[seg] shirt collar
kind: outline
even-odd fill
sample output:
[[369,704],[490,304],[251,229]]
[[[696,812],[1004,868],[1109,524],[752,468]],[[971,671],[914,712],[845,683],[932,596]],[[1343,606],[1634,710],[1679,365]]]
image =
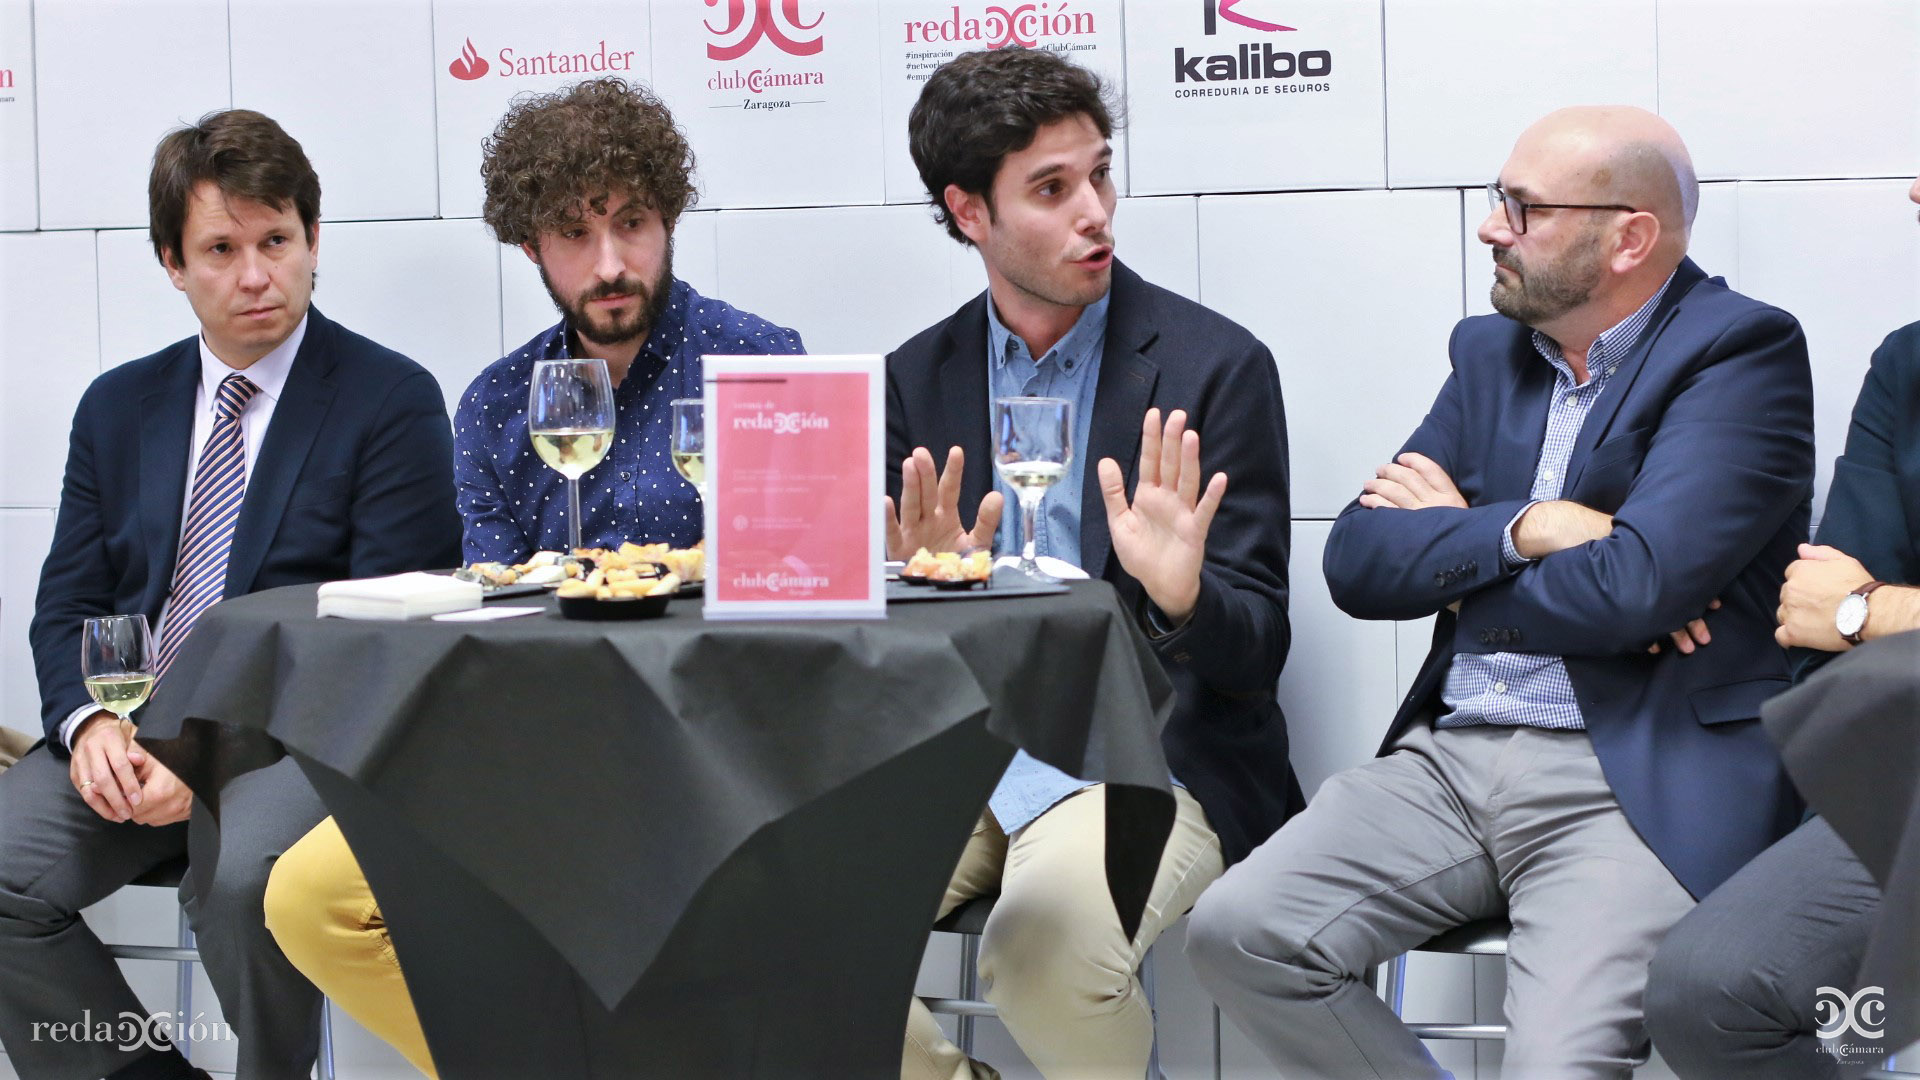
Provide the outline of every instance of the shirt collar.
[[[1676,269],[1641,307],[1621,321],[1600,334],[1589,351],[1587,364],[1591,381],[1604,378],[1611,373],[1639,341],[1650,322],[1652,314],[1670,286],[1676,273]],[[1533,333],[1533,344],[1539,354],[1557,367],[1567,367],[1560,344],[1536,329]]]
[[[1078,359],[1091,353],[1103,342],[1111,296],[1110,291],[1085,308],[1073,326],[1049,352],[1047,356]],[[1026,357],[1037,366],[1047,357],[1035,360],[1028,355],[1026,344],[1009,330],[998,317],[996,308],[989,293],[988,313],[990,356],[995,367],[1004,367],[1012,356]]]
[[244,370],[237,370],[227,365],[212,352],[203,334],[199,339],[202,387],[209,409],[217,399],[218,388],[228,375],[242,374],[258,388],[258,393],[276,402],[282,393],[293,362],[304,339],[309,316],[304,316],[283,342]]

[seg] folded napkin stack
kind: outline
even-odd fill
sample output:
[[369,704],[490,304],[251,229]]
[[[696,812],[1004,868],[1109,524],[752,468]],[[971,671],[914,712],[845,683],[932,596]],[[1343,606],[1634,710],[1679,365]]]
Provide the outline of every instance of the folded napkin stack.
[[375,578],[324,583],[318,590],[318,616],[373,620],[401,620],[480,608],[482,603],[482,588],[479,583],[459,580],[443,575],[414,572]]

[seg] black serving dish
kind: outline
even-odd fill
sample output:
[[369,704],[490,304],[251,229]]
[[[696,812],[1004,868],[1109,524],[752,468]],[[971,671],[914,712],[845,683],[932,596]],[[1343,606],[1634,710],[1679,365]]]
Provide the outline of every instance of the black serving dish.
[[672,598],[671,593],[651,596],[602,600],[591,597],[558,597],[560,613],[564,618],[587,621],[633,620],[655,618],[665,615]]

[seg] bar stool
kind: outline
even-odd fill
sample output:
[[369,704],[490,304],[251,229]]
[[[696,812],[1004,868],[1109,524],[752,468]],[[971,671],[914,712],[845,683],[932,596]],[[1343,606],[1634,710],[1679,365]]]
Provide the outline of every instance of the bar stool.
[[[924,996],[920,999],[931,1013],[956,1015],[956,1045],[969,1057],[973,1056],[976,1018],[997,1016],[997,1010],[992,1004],[978,997],[978,959],[980,935],[999,897],[995,895],[977,897],[965,902],[934,924],[933,931],[962,935],[962,958],[958,998]],[[1153,950],[1151,945],[1140,962],[1139,977],[1150,1011],[1155,1005]],[[1161,1077],[1157,1031],[1151,1047],[1147,1080]]]
[[[1500,917],[1470,922],[1436,936],[1411,951],[1418,951],[1475,956],[1505,956],[1511,927],[1506,918]],[[1406,1026],[1418,1037],[1424,1039],[1474,1040],[1505,1040],[1508,1030],[1505,1024],[1410,1023]],[[1381,997],[1397,1016],[1403,1015],[1406,953],[1390,960],[1380,990]]]
[[[119,959],[172,962],[177,964],[174,1016],[180,1023],[177,1029],[183,1036],[176,1046],[182,1056],[191,1059],[192,1045],[183,1035],[191,1014],[193,990],[193,967],[200,959],[187,915],[182,907],[178,921],[178,942],[176,946],[107,945],[110,954]],[[129,884],[177,890],[187,871],[187,859],[182,857],[156,867],[137,877]],[[333,1040],[329,1002],[323,997],[321,1015],[321,1036],[318,1060],[320,1080],[336,1080]]]

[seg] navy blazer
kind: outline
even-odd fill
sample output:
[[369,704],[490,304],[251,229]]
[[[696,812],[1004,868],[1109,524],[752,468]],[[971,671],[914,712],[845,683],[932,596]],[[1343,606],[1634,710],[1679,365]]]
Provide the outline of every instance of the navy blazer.
[[[1144,620],[1145,590],[1111,556],[1111,539],[1095,463],[1108,456],[1123,468],[1129,492],[1135,483],[1143,417],[1148,408],[1185,409],[1201,440],[1203,470],[1228,472],[1228,491],[1210,530],[1198,604],[1188,624],[1151,643],[1176,689],[1176,702],[1162,739],[1170,767],[1204,809],[1229,864],[1244,856],[1304,804],[1289,763],[1286,724],[1274,692],[1290,643],[1287,601],[1290,516],[1285,419],[1276,367],[1270,351],[1246,330],[1215,312],[1149,283],[1116,261],[1105,340],[1088,439],[1081,513],[1081,567],[1114,585],[1127,607]],[[913,337],[887,358],[888,491],[899,502],[901,460],[923,445],[941,462],[950,445],[966,452],[960,503],[970,512],[992,488],[989,418],[987,293],[981,293],[950,317]]]
[[[404,356],[342,327],[310,308],[307,328],[255,461],[232,538],[224,596],[231,597],[274,587],[459,565],[461,525],[454,503],[450,425],[438,384],[429,372]],[[53,543],[42,572],[30,634],[49,745],[64,755],[56,734],[63,719],[90,700],[80,675],[80,631],[86,616],[141,613],[156,621],[170,588],[177,556],[201,359],[197,335],[99,375],[84,394],[75,415]]]
[[[1731,291],[1686,259],[1677,271],[1639,344],[1621,363],[1579,432],[1562,497],[1615,516],[1612,535],[1510,571],[1500,556],[1505,527],[1528,501],[1556,372],[1533,348],[1531,329],[1501,315],[1468,318],[1457,325],[1449,347],[1453,370],[1427,417],[1401,450],[1424,453],[1451,474],[1470,507],[1405,511],[1348,505],[1331,530],[1324,566],[1335,604],[1360,619],[1408,619],[1438,614],[1432,648],[1380,751],[1385,754],[1404,729],[1435,714],[1454,654],[1516,650],[1563,656],[1604,773],[1631,824],[1684,887],[1701,897],[1798,822],[1799,801],[1757,719],[1761,703],[1788,684],[1788,658],[1773,639],[1780,583],[1808,529],[1814,468],[1811,374],[1804,336],[1791,315]],[[1716,597],[1724,606],[1707,616],[1713,643],[1689,655],[1647,647],[1702,614]]]
[[1920,321],[1894,331],[1875,352],[1853,412],[1843,455],[1837,459],[1817,542],[1835,547],[1860,560],[1876,579],[1901,584],[1920,584]]

